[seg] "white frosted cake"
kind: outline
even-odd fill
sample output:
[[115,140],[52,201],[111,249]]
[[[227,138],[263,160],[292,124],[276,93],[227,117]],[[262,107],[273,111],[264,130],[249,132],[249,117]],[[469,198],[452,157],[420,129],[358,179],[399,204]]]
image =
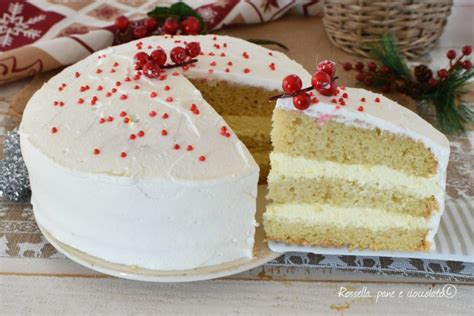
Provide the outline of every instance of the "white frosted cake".
[[[259,167],[246,147],[220,114],[237,119],[241,110],[248,120],[256,122],[265,118],[249,117],[262,102],[269,103],[266,96],[238,104],[238,112],[227,113],[236,107],[231,101],[248,93],[269,93],[280,88],[282,77],[288,72],[306,74],[304,69],[284,55],[238,39],[222,36],[150,37],[149,38],[100,51],[61,72],[44,85],[29,101],[20,126],[21,147],[31,180],[33,210],[39,225],[59,241],[88,254],[111,262],[151,269],[170,270],[191,269],[251,257],[254,243],[256,199]],[[147,78],[134,69],[134,55],[140,51],[149,53],[161,46],[167,54],[175,46],[183,45],[187,42],[200,42],[202,53],[194,65],[165,70],[155,79]],[[227,84],[221,89],[230,95],[228,104],[214,100],[215,104],[209,104],[193,83],[212,90],[217,85]]]

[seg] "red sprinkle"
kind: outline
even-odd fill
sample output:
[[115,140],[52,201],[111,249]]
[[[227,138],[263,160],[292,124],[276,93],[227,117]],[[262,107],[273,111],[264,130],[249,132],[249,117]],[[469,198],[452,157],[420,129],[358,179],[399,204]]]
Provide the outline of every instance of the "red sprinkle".
[[163,119],[168,119],[169,117],[168,113],[164,113],[162,116]]
[[132,80],[128,77],[127,76],[124,80],[124,81],[129,82]]
[[245,68],[243,72],[245,73],[249,73],[252,71],[248,68]]
[[145,134],[144,131],[141,130],[137,133],[138,137],[144,137]]
[[360,111],[364,111],[364,107],[363,106],[359,106],[357,110]]
[[378,97],[376,97],[374,101],[377,103],[381,102],[380,101],[380,98]]
[[108,118],[107,116],[107,121],[110,122],[111,122],[115,119],[111,116],[109,116]]
[[269,66],[270,69],[274,71],[275,69],[275,63],[271,63]]
[[120,116],[123,117],[124,117],[128,114],[124,111],[122,111],[121,113],[120,111]]
[[155,117],[157,114],[157,112],[155,111],[150,111],[149,114],[150,117]]
[[161,133],[161,135],[165,136],[168,135],[168,134],[167,130],[162,130]]
[[103,86],[101,85],[100,84],[97,88],[97,91],[102,91],[103,90]]
[[99,123],[102,124],[106,122],[106,121],[104,118],[100,118]]
[[52,127],[51,130],[51,131],[53,134],[57,133],[58,129],[56,127]]
[[171,97],[167,97],[166,100],[166,102],[173,102],[173,98]]
[[140,86],[139,85],[135,85],[134,88],[135,90],[140,89]]
[[130,134],[129,138],[132,140],[135,140],[136,139],[136,135],[134,134]]
[[157,95],[157,92],[153,91],[150,93],[150,97],[153,98],[157,97],[158,93]]
[[248,53],[247,52],[243,52],[242,56],[246,59],[250,58],[249,57]]
[[205,161],[206,159],[206,157],[202,155],[199,157],[199,161]]
[[180,149],[180,145],[178,144],[174,144],[173,149],[175,150],[179,150]]
[[192,145],[188,145],[186,149],[188,150],[186,151],[192,151],[194,149]]
[[116,86],[121,86],[121,82],[120,81],[116,81]]
[[120,157],[122,158],[126,158],[127,157],[127,153],[125,152],[121,152]]
[[124,118],[124,123],[126,123],[126,124],[130,122],[130,119],[127,117]]
[[103,72],[102,69],[98,68],[96,71],[97,74],[99,74]]
[[119,66],[119,63],[118,62],[114,62],[113,67],[115,67]]
[[168,85],[167,84],[164,88],[165,91],[169,91],[170,90],[170,86]]
[[96,147],[93,151],[94,156],[95,155],[99,155],[101,151],[97,148]]
[[210,66],[215,66],[218,64],[214,61],[210,63]]
[[233,65],[232,61],[230,61],[226,64],[229,66],[232,66]]
[[359,100],[362,102],[366,102],[366,99],[364,97]]
[[122,94],[120,98],[122,100],[124,100],[128,98],[129,97],[125,94]]
[[75,72],[75,77],[78,78],[80,77],[80,73],[79,72]]
[[78,100],[78,104],[83,104],[84,103],[84,99],[80,98]]
[[346,93],[344,93],[343,92],[342,97],[347,99],[348,98],[348,94]]
[[231,69],[227,68],[226,67],[225,72],[229,73],[227,72],[230,72],[230,70]]

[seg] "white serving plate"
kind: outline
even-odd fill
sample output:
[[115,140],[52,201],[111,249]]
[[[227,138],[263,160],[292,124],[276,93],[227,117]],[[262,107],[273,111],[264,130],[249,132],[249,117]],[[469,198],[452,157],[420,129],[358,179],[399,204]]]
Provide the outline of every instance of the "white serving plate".
[[442,217],[439,229],[435,239],[436,250],[429,252],[407,252],[385,251],[376,251],[341,248],[308,247],[301,245],[296,245],[274,242],[269,242],[269,246],[271,250],[282,253],[289,252],[300,252],[331,255],[373,256],[382,257],[394,257],[424,259],[441,260],[470,262],[474,262],[474,236],[471,231],[474,227],[474,214],[472,214],[472,206],[467,205],[474,202],[466,199],[461,199],[457,201],[451,200],[446,202],[446,210]]
[[[265,235],[262,224],[258,226],[255,234],[254,257],[251,259],[242,259],[217,265],[188,270],[170,271],[154,270],[146,269],[134,266],[112,263],[88,254],[65,244],[55,238],[38,223],[39,228],[45,237],[57,250],[61,252],[70,259],[86,267],[99,272],[117,277],[141,281],[160,282],[184,282],[206,280],[217,278],[239,273],[259,266],[280,256],[281,254],[271,251],[265,241]],[[266,203],[265,198],[266,190],[266,186],[259,186],[257,205],[257,222],[261,223],[262,216]]]

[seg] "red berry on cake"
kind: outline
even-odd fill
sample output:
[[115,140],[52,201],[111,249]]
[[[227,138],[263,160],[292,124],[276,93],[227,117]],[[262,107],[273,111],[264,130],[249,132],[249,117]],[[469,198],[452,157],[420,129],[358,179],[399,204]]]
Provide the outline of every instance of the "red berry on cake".
[[302,82],[299,76],[293,74],[287,76],[283,79],[282,86],[283,91],[287,94],[293,94],[302,88]]
[[162,26],[162,32],[166,34],[173,35],[174,35],[177,33],[179,26],[179,24],[177,20],[171,17],[166,19]]
[[309,107],[311,103],[311,99],[309,95],[306,93],[302,93],[293,97],[293,103],[295,108],[299,110],[305,110]]
[[147,77],[153,79],[159,77],[160,72],[160,68],[158,64],[156,62],[152,61],[148,61],[143,67],[143,74]]
[[138,26],[133,30],[133,34],[134,38],[138,39],[146,37],[148,35],[148,31],[146,27],[144,26]]
[[144,20],[144,25],[147,29],[150,32],[155,31],[157,29],[158,25],[158,23],[156,19],[152,17],[149,17]]
[[116,28],[120,31],[124,31],[128,28],[130,23],[127,17],[124,16],[120,16],[115,19],[115,23],[114,23]]
[[334,77],[334,76],[336,72],[336,66],[335,62],[329,60],[325,60],[321,62],[320,62],[317,67],[317,70],[320,71],[327,73],[331,78]]
[[156,49],[158,50],[154,50],[150,55],[153,60],[160,66],[162,66],[166,63],[167,57],[167,56],[163,49]]
[[149,59],[150,57],[147,53],[143,52],[139,52],[134,55],[134,57],[135,65],[139,67],[140,68],[142,68]]
[[328,96],[336,95],[337,93],[337,84],[336,86],[335,82],[332,82],[329,87],[325,89],[320,89],[322,90],[318,91],[321,95]]
[[180,46],[175,46],[170,52],[170,57],[173,62],[177,64],[182,63],[186,60],[187,56],[185,48],[184,48]]
[[187,43],[185,47],[187,55],[192,58],[196,57],[200,54],[201,50],[200,43],[198,42],[189,42],[191,43]]
[[195,35],[199,34],[201,27],[199,20],[195,17],[194,16],[190,16],[186,18],[181,22],[181,26],[180,28],[183,34],[190,35]]
[[313,88],[319,92],[322,90],[330,88],[331,82],[331,77],[327,72],[323,71],[317,71],[313,74],[311,82],[313,87]]

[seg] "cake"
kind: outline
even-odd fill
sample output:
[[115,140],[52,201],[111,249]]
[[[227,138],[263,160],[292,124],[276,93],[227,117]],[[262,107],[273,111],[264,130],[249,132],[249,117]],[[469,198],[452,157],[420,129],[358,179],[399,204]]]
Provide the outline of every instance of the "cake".
[[[412,111],[381,95],[362,89],[340,87],[334,95],[325,96],[314,92],[312,103],[306,110],[296,110],[291,98],[279,98],[273,115],[271,169],[268,181],[268,198],[271,202],[264,214],[264,227],[268,240],[319,247],[343,247],[374,250],[401,251],[428,251],[434,248],[434,239],[444,208],[445,178],[449,154],[449,144],[446,137]],[[302,80],[309,83],[307,74]]]
[[[33,210],[39,226],[59,242],[105,261],[149,269],[170,270],[185,270],[251,258],[253,254],[257,187],[261,170],[261,181],[265,180],[269,162],[271,117],[275,102],[268,102],[268,97],[280,89],[281,79],[288,71],[304,75],[306,70],[283,54],[232,37],[208,35],[204,36],[174,36],[152,37],[99,51],[62,71],[36,92],[27,105],[20,127],[22,153],[30,176]],[[191,42],[200,43],[201,51],[196,62],[171,69],[163,69],[155,80],[143,75],[144,70],[136,69],[135,53],[143,51],[149,54],[160,47],[167,55],[175,46],[183,46]]]

